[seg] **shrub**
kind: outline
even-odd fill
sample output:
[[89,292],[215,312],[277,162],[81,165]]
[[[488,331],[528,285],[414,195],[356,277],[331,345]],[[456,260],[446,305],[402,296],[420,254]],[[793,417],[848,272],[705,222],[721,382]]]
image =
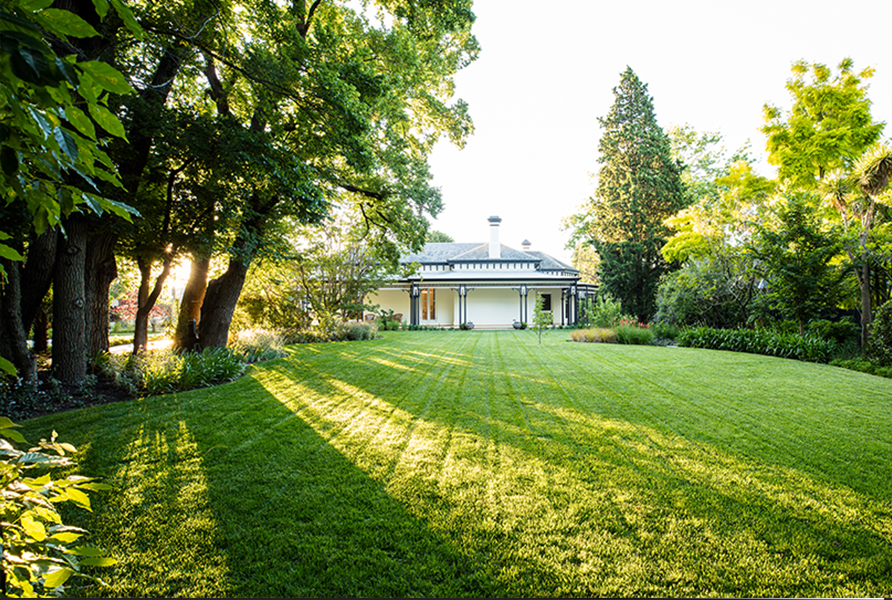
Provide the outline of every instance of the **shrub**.
[[855,358],[857,359],[835,359],[830,362],[830,365],[870,374],[887,378],[892,378],[892,367],[886,366],[880,366],[868,360]]
[[597,327],[611,327],[619,323],[621,320],[630,318],[622,314],[621,303],[607,292],[598,295],[592,307],[592,313],[589,320],[592,326]]
[[811,321],[806,328],[808,332],[819,336],[824,339],[833,340],[839,344],[858,343],[860,336],[860,326],[853,321],[850,317],[846,317],[839,321],[832,321],[824,319]]
[[640,345],[648,345],[652,343],[654,339],[654,334],[648,327],[642,327],[632,324],[622,324],[615,327],[616,341],[621,344]]
[[285,355],[284,348],[285,337],[282,332],[263,329],[251,329],[239,331],[230,338],[229,348],[247,363],[254,363],[281,357]]
[[2,472],[2,489],[0,493],[0,519],[2,523],[2,564],[5,586],[0,592],[6,597],[60,596],[68,592],[65,585],[72,576],[86,577],[101,585],[102,581],[84,572],[83,566],[110,566],[118,562],[96,549],[77,543],[88,532],[79,528],[65,525],[56,507],[59,503],[68,502],[90,511],[90,501],[86,492],[111,489],[107,485],[95,483],[94,479],[72,474],[62,479],[53,479],[48,472],[36,477],[26,476],[33,470],[45,471],[47,467],[72,467],[75,463],[67,456],[77,451],[69,444],[57,442],[55,430],[49,441],[42,439],[39,445],[25,452],[15,448],[10,442],[27,443],[22,435],[13,428],[18,426],[6,417],[0,418],[0,468]]
[[599,343],[616,343],[616,331],[610,328],[592,328],[575,330],[571,332],[571,340],[576,342]]
[[813,336],[802,337],[797,334],[777,332],[765,329],[717,329],[706,327],[699,327],[683,330],[678,337],[678,344],[685,347],[706,348],[767,355],[806,361],[825,363],[829,361],[835,348],[834,342]]
[[681,328],[670,323],[658,322],[650,325],[650,329],[653,333],[656,339],[667,340],[676,340],[681,330]]
[[874,315],[874,319],[871,325],[866,352],[867,356],[874,362],[879,365],[884,366],[892,365],[892,301],[888,301],[877,309]]
[[681,326],[707,326],[721,328],[734,328],[746,324],[752,308],[745,299],[756,299],[762,294],[755,286],[756,279],[748,267],[745,253],[727,252],[715,256],[689,260],[679,269],[663,276],[658,287],[656,297],[657,310],[655,320]]
[[[337,341],[361,341],[374,339],[377,334],[377,327],[367,323],[342,323],[336,327],[335,333]],[[395,321],[390,321],[390,323],[398,323]]]
[[97,364],[106,374],[114,378],[117,385],[135,394],[142,393],[150,395],[176,391],[181,391],[234,380],[244,372],[245,366],[242,356],[226,348],[208,348],[199,353],[176,353],[171,350],[162,350],[147,352],[136,355],[105,355]]

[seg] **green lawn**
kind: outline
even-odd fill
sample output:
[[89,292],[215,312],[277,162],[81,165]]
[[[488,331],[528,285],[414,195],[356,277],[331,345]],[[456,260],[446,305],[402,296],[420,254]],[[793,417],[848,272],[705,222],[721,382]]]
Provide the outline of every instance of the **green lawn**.
[[104,478],[116,491],[94,494],[94,513],[67,513],[70,520],[91,530],[91,540],[121,560],[120,566],[103,570],[107,595],[174,596],[890,596],[892,588],[892,381],[837,368],[753,355],[691,349],[570,343],[566,331],[547,332],[540,347],[533,331],[387,332],[379,341],[293,346],[288,357],[253,368],[242,380],[223,386],[57,415],[25,424],[31,439],[55,430],[82,450],[79,472]]

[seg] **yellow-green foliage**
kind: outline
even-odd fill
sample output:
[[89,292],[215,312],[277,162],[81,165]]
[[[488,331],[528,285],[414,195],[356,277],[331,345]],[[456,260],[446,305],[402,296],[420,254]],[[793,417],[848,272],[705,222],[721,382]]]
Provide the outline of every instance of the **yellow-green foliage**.
[[595,327],[592,328],[571,331],[571,339],[577,342],[600,343],[616,343],[616,330],[609,328]]
[[2,555],[3,587],[0,591],[3,597],[62,596],[70,589],[66,584],[73,576],[84,576],[103,585],[101,581],[83,571],[84,566],[112,566],[118,562],[94,548],[81,545],[78,541],[87,531],[64,523],[56,505],[65,502],[70,502],[86,510],[92,510],[87,491],[108,490],[112,488],[90,478],[76,475],[53,479],[46,471],[48,467],[70,467],[74,465],[69,455],[77,451],[71,444],[57,442],[54,430],[50,440],[41,440],[40,444],[25,451],[16,449],[11,442],[26,443],[24,438],[15,428],[20,427],[5,417],[0,417],[0,530],[2,534]]

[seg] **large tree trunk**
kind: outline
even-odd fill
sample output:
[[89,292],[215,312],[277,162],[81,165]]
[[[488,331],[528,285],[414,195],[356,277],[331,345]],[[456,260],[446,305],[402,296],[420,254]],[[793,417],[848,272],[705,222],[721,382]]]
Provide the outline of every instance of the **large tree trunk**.
[[59,236],[59,231],[53,228],[34,238],[29,245],[21,283],[21,306],[22,324],[26,333],[30,330],[34,320],[41,311],[43,301],[52,283],[57,253],[57,247]]
[[7,274],[7,280],[0,295],[0,345],[0,353],[15,366],[19,376],[28,383],[36,384],[37,380],[36,362],[27,345],[27,332],[22,325],[20,276],[21,278],[21,266],[20,262],[4,259],[0,260]]
[[138,295],[138,304],[135,319],[135,329],[133,347],[133,355],[147,349],[149,316],[159,296],[172,265],[172,256],[164,259],[161,272],[156,279],[153,288],[149,290],[151,275],[151,261],[141,258],[136,260],[141,274],[141,280]]
[[190,322],[194,320],[196,324],[200,323],[202,306],[208,286],[207,278],[210,264],[210,257],[194,259],[191,262],[190,275],[182,297],[175,336],[174,347],[179,350],[194,348],[194,342],[191,338]]
[[66,220],[66,237],[60,241],[53,286],[53,328],[52,361],[54,376],[65,384],[81,384],[86,376],[85,313],[85,293],[84,289],[87,221],[82,215],[74,214]]
[[49,315],[46,309],[45,303],[42,303],[40,309],[32,323],[32,328],[33,332],[32,339],[32,352],[36,355],[45,353],[49,348],[48,340],[49,326]]
[[93,357],[109,350],[108,326],[109,318],[109,288],[112,282],[117,276],[117,269],[114,251],[118,238],[117,234],[109,232],[102,232],[89,238],[87,245],[85,285],[85,294],[86,308],[85,312],[86,350],[88,356]]
[[228,340],[228,336],[234,310],[243,287],[250,262],[241,260],[234,257],[230,259],[227,271],[209,283],[201,310],[201,316],[198,335],[203,347],[226,347]]

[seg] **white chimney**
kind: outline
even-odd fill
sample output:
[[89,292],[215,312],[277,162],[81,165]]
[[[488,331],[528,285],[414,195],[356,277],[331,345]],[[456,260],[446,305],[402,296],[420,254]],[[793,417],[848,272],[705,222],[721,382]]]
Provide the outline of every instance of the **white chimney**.
[[528,239],[524,239],[522,242],[522,249],[523,251],[527,251],[531,249],[531,243]]
[[497,216],[492,216],[488,219],[490,226],[489,259],[501,259],[499,233],[499,223],[501,222],[501,218]]

